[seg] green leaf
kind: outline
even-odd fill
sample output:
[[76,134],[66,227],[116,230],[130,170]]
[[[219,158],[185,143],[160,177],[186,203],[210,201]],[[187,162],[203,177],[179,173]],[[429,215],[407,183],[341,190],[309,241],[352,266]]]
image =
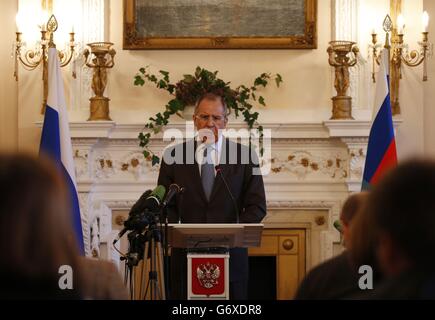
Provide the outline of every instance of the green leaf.
[[152,166],[153,166],[160,163],[160,158],[155,155],[153,155],[152,158]]
[[163,89],[167,87],[167,83],[163,80],[161,80],[157,83],[157,87],[161,89]]
[[183,76],[184,78],[184,82],[188,83],[192,83],[195,79],[192,75],[187,74]]
[[177,99],[171,99],[173,100],[169,101],[167,106],[172,113],[175,113],[179,111],[183,110],[184,106],[183,102]]
[[198,78],[199,78],[202,71],[202,69],[198,66],[197,65],[195,72],[195,77]]
[[259,77],[255,79],[254,84],[256,86],[260,86],[260,85],[264,87],[266,87],[267,83],[268,83],[267,80],[263,79],[265,78]]
[[134,85],[137,86],[139,85],[142,86],[146,83],[145,82],[140,75],[136,75],[138,76],[135,76]]
[[169,82],[169,72],[162,70],[158,71],[164,76],[164,80],[167,82]]
[[143,67],[139,69],[139,73],[140,72],[143,74],[145,74],[145,67],[144,69]]
[[280,87],[280,83],[284,82],[283,81],[282,78],[280,74],[277,74],[275,80],[277,87]]
[[145,150],[144,152],[143,150],[143,154],[145,158],[148,158],[150,154],[150,152]]
[[171,84],[168,84],[167,89],[167,91],[171,94],[173,94],[176,88],[175,85]]
[[260,96],[258,100],[258,101],[261,105],[266,106],[264,98],[261,96]]

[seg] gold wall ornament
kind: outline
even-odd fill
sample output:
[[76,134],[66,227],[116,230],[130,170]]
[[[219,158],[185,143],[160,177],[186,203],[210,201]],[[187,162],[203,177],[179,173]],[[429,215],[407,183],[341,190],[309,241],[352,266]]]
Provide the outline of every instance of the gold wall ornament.
[[334,86],[338,95],[332,98],[333,103],[333,107],[331,120],[346,119],[353,119],[352,114],[352,98],[346,94],[350,85],[349,72],[349,68],[353,66],[357,63],[357,55],[359,50],[355,42],[349,41],[331,41],[327,50],[329,57],[328,63],[335,68],[335,75]]
[[[54,34],[58,28],[58,22],[55,16],[52,13],[46,24],[41,25],[41,37],[40,41],[35,49],[27,49],[26,44],[22,39],[22,33],[19,31],[16,32],[16,39],[14,45],[14,59],[15,61],[14,76],[17,82],[19,80],[18,73],[18,66],[20,62],[23,65],[25,69],[30,71],[35,69],[40,65],[42,65],[43,95],[43,99],[41,111],[41,114],[44,114],[47,102],[48,92],[48,48],[56,48],[53,38],[54,38]],[[64,50],[58,50],[58,53],[60,61],[60,67],[64,67],[69,64],[75,54],[74,32],[70,32],[70,36],[69,47]],[[75,78],[74,73],[73,76]]]
[[111,120],[109,113],[109,101],[111,100],[103,95],[107,85],[107,69],[113,68],[114,64],[114,58],[116,51],[110,47],[114,44],[110,42],[93,42],[86,45],[90,47],[90,51],[87,47],[83,53],[86,61],[86,66],[94,69],[93,74],[91,87],[95,94],[95,96],[90,99],[90,116],[88,121],[103,120]]
[[[390,75],[390,95],[392,111],[393,116],[401,113],[401,109],[399,100],[400,84],[402,77],[402,68],[403,64],[410,67],[416,67],[423,64],[423,81],[427,81],[427,59],[431,52],[432,43],[429,44],[427,27],[429,18],[426,11],[423,14],[423,24],[422,41],[418,43],[420,47],[419,50],[408,50],[408,46],[404,41],[404,29],[405,27],[403,15],[398,15],[397,20],[395,24],[388,14],[384,20],[383,27],[385,35],[384,49],[389,51],[390,61],[389,71]],[[382,45],[378,43],[377,35],[374,31],[372,34],[372,43],[370,47],[372,54],[372,80],[376,83],[375,74],[375,66],[380,64],[380,61]]]

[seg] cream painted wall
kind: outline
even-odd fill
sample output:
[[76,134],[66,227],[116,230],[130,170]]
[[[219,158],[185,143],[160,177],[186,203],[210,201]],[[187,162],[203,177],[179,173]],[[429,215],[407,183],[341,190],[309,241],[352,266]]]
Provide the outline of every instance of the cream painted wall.
[[[434,126],[435,118],[435,57],[432,57],[428,62],[428,81],[424,85],[424,119],[425,153],[435,158],[435,124]],[[435,41],[435,0],[424,0],[424,9],[428,11],[430,17],[429,28],[431,42],[434,43]]]
[[[318,6],[318,50],[182,50],[134,51],[122,50],[122,1],[112,0],[110,4],[110,41],[115,43],[117,52],[116,59],[116,65],[110,76],[109,90],[114,118],[126,116],[119,114],[122,110],[128,109],[135,110],[143,110],[144,117],[161,110],[168,100],[169,96],[150,85],[139,87],[133,87],[133,77],[141,66],[151,65],[152,72],[157,72],[161,69],[170,71],[173,80],[179,80],[182,74],[192,72],[197,65],[213,70],[218,70],[220,76],[236,85],[243,84],[251,84],[255,77],[263,72],[280,73],[284,80],[282,87],[278,89],[272,86],[263,91],[269,110],[274,111],[279,111],[280,117],[276,117],[276,113],[265,111],[262,119],[273,121],[282,121],[282,114],[287,112],[289,121],[296,121],[312,117],[315,120],[323,120],[329,116],[331,105],[330,96],[332,81],[329,67],[327,63],[327,46],[330,39],[330,18],[331,14],[330,1],[320,0]],[[133,119],[137,122],[143,119]]]
[[[401,104],[402,113],[400,117],[404,120],[402,125],[398,129],[396,138],[399,161],[410,157],[424,154],[424,117],[423,84],[422,80],[423,72],[422,66],[411,68],[403,65],[402,72],[402,79],[400,82],[400,92],[399,96]],[[423,1],[409,0],[403,0],[402,5],[402,10],[406,23],[404,40],[409,45],[410,49],[418,48],[418,43],[422,38],[422,27],[421,18],[423,10]]]
[[2,21],[2,45],[0,48],[0,109],[0,151],[11,151],[16,150],[17,146],[18,125],[17,102],[17,84],[13,76],[13,59],[11,59],[11,45],[14,40],[15,30],[15,14],[18,6],[17,1],[1,1],[0,6],[0,21]]
[[[42,70],[41,65],[32,71],[25,70],[21,64],[19,64],[18,72],[19,76],[18,107],[18,147],[20,151],[24,151],[37,153],[39,149],[40,135],[40,129],[34,123],[44,120],[40,113],[42,105],[42,92],[43,88],[42,77]],[[40,35],[36,25],[30,25],[28,29],[19,30],[23,32],[23,41],[27,42],[29,46],[35,42],[28,40],[31,39],[37,40]],[[18,8],[20,11],[24,9],[29,8],[29,4],[34,6],[32,10],[37,6],[36,2],[31,0],[18,0]],[[27,21],[31,21],[30,17],[26,17]],[[29,28],[33,33],[29,34]]]

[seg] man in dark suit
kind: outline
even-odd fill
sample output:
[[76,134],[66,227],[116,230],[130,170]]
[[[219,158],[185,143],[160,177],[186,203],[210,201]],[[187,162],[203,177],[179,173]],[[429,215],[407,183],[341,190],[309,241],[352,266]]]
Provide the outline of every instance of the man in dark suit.
[[[261,174],[258,174],[258,161],[249,148],[240,144],[228,140],[221,134],[221,130],[225,129],[227,122],[227,108],[223,98],[208,92],[197,101],[193,120],[198,133],[196,138],[167,149],[164,155],[159,174],[158,184],[168,188],[170,184],[175,183],[184,188],[184,193],[176,198],[168,208],[168,222],[195,223],[259,223],[266,214],[266,204],[263,180]],[[230,299],[247,299],[248,263],[248,254],[246,248],[232,248],[230,252]],[[186,250],[172,249],[171,257],[171,299],[185,299],[187,294],[186,277]],[[227,182],[230,192],[226,190],[223,178]],[[236,206],[231,199],[230,191],[235,198]],[[219,173],[214,169],[219,165]]]

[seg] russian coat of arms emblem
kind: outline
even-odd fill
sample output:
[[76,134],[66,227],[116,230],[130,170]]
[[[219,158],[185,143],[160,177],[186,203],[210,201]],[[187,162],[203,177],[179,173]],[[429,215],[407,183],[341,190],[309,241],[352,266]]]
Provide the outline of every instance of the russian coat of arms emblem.
[[212,263],[208,262],[204,264],[200,264],[197,268],[196,272],[198,281],[200,282],[201,286],[207,289],[210,289],[217,285],[220,275],[220,271],[219,267],[215,264],[210,264]]

